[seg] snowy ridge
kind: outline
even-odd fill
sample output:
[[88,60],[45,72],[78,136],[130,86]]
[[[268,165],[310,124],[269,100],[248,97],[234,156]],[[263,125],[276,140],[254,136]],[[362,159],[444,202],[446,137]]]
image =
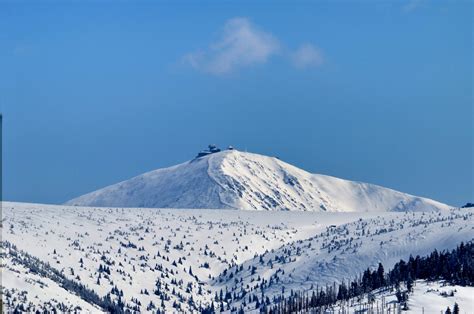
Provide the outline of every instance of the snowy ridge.
[[[250,291],[264,288],[267,295],[279,295],[283,284],[286,288],[301,289],[308,289],[317,285],[321,286],[349,278],[353,279],[368,267],[375,268],[380,261],[386,266],[391,267],[402,258],[406,259],[411,255],[427,255],[435,248],[441,251],[452,248],[453,243],[469,242],[474,240],[474,233],[469,221],[473,219],[472,212],[456,211],[451,211],[443,215],[438,215],[434,213],[401,213],[396,216],[381,216],[363,219],[348,223],[326,228],[325,231],[307,239],[290,243],[282,246],[278,249],[267,252],[245,262],[242,271],[236,271],[239,266],[234,267],[228,271],[233,276],[225,276],[221,275],[213,282],[213,286],[227,290],[235,289],[239,291],[240,287],[250,287]],[[264,287],[256,279],[256,274],[267,282],[278,283]],[[240,286],[235,286],[234,281],[241,282]]]
[[217,186],[207,172],[208,166],[208,162],[207,158],[201,158],[171,167],[152,171],[146,173],[77,198],[66,203],[70,205],[91,206],[137,207],[174,208],[208,208],[212,209],[223,208],[227,206],[221,202],[219,196],[219,186]]
[[349,212],[374,211],[407,211],[446,210],[450,206],[428,199],[414,196],[371,184],[350,181],[324,175],[312,174],[272,157],[232,150],[213,154],[171,167],[153,171],[79,197],[69,201],[65,204],[77,206],[179,208],[237,209],[252,210],[287,210]]

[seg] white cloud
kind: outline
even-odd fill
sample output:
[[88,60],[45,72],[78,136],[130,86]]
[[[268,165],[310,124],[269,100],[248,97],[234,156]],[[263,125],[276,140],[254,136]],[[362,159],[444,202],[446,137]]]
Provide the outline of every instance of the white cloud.
[[412,12],[419,8],[419,7],[423,5],[423,1],[421,0],[409,0],[408,3],[407,3],[402,7],[403,11],[408,12]]
[[185,61],[189,62],[194,68],[217,75],[229,73],[239,68],[251,65],[264,63],[273,55],[278,52],[280,44],[276,38],[269,33],[265,32],[254,25],[247,18],[234,18],[227,21],[224,27],[221,38],[216,42],[210,45],[208,50],[191,53],[184,57]]
[[291,59],[294,65],[298,68],[316,67],[321,66],[324,62],[323,55],[321,49],[310,44],[307,43],[302,45],[291,55]]

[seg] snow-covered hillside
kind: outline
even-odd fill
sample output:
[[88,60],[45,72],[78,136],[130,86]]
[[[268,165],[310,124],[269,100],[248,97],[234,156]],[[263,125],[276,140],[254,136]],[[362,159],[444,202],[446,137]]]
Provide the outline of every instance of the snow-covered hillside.
[[[397,302],[396,289],[379,289],[369,294],[338,303],[328,309],[326,313],[404,313],[408,314],[437,313],[445,313],[448,307],[453,311],[456,303],[458,305],[459,313],[474,313],[473,294],[474,296],[474,287],[453,285],[442,281],[436,281],[430,282],[423,280],[414,281],[413,291],[408,294],[408,300],[405,307],[401,305]],[[407,291],[405,285],[400,291]]]
[[93,206],[176,208],[226,208],[252,210],[290,210],[344,212],[447,210],[449,206],[429,199],[414,196],[371,184],[350,181],[323,175],[312,174],[284,162],[276,158],[233,150],[228,150],[199,158],[168,168],[156,170],[82,196],[67,202],[67,205]]
[[[223,292],[225,301],[219,302],[225,308],[240,307],[249,296],[270,296],[280,294],[284,286],[287,294],[292,289],[309,289],[314,286],[350,278],[381,261],[387,269],[401,258],[408,259],[410,254],[428,255],[433,249],[452,249],[459,243],[474,240],[474,209],[457,209],[435,212],[373,212],[351,213],[264,211],[135,208],[131,209],[60,206],[3,202],[2,219],[2,286],[4,303],[10,312],[19,304],[32,304],[30,310],[49,308],[60,305],[64,310],[79,305],[83,312],[97,312],[112,301],[126,308],[143,312],[160,310],[168,313],[197,312]],[[252,311],[253,304],[247,302],[245,310]]]
[[307,239],[289,243],[277,249],[260,254],[240,265],[228,269],[225,276],[223,272],[213,283],[214,289],[221,289],[230,291],[238,296],[263,291],[270,297],[280,295],[282,285],[288,290],[310,290],[315,287],[338,282],[343,278],[353,278],[360,274],[368,267],[375,268],[379,262],[391,267],[402,257],[406,259],[411,255],[426,255],[435,248],[439,250],[450,249],[453,244],[474,240],[474,231],[472,223],[472,212],[468,213],[456,210],[448,214],[434,213],[406,213],[395,216],[381,215],[374,218],[367,218],[344,224],[328,227],[322,232]]

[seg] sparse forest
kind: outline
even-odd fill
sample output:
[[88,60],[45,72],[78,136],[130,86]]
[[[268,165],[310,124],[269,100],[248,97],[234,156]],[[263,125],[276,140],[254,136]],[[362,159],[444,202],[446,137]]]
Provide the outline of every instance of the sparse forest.
[[[18,310],[39,311],[101,311],[118,313],[149,312],[157,313],[180,312],[220,312],[277,311],[287,308],[317,308],[340,305],[369,304],[368,296],[378,291],[400,288],[396,304],[403,304],[410,284],[416,285],[416,279],[443,280],[459,285],[472,285],[472,245],[469,241],[456,249],[463,258],[456,259],[450,250],[466,239],[472,239],[473,212],[469,209],[455,209],[444,212],[420,212],[345,214],[321,214],[298,212],[253,212],[237,211],[137,209],[133,212],[118,208],[79,208],[63,206],[39,207],[7,203],[4,207],[2,251],[2,274],[4,282],[22,281],[21,288],[8,284],[3,287],[3,301],[8,313]],[[376,305],[381,293],[374,295]],[[441,249],[432,253],[433,246]],[[454,311],[454,301],[449,308]],[[442,243],[438,239],[450,239]]]

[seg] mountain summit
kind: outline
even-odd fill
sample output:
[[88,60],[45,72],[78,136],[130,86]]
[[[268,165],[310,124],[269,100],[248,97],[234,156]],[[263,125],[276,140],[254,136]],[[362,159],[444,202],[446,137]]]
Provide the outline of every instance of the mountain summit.
[[418,197],[375,185],[345,180],[329,176],[309,173],[275,158],[251,153],[243,152],[231,148],[225,151],[213,150],[201,152],[195,159],[172,167],[155,170],[70,200],[65,204],[81,206],[128,207],[181,208],[236,209],[253,210],[294,210],[340,212],[375,211],[416,211],[449,209],[449,206],[429,199]]

